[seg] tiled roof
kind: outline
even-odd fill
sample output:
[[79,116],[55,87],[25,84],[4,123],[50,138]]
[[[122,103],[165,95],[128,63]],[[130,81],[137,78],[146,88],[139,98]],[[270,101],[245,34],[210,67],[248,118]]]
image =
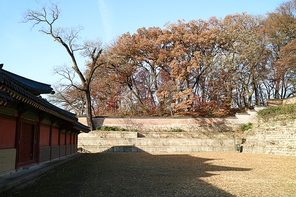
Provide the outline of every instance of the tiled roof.
[[90,127],[86,126],[87,125],[82,124],[79,122],[75,122],[74,124],[74,128],[85,132],[89,132],[90,131]]
[[[53,111],[52,114],[54,114],[58,116],[60,116],[53,112],[56,112],[62,116],[61,119],[63,116],[63,119],[67,118],[68,120],[69,121],[74,122],[78,120],[76,117],[76,115],[72,113],[59,108],[45,100],[41,98],[37,97],[31,93],[18,86],[12,82],[6,79],[6,77],[4,77],[4,79],[3,83],[8,87],[23,95],[34,102],[32,105],[37,103],[43,107],[48,108],[50,111],[47,112]],[[45,110],[45,109],[43,110],[44,112]],[[40,109],[42,110],[42,108]]]
[[34,94],[34,95],[45,94],[51,93],[53,90],[51,87],[51,85],[38,82],[15,74],[10,72],[3,69],[1,69],[1,74],[11,81],[17,85],[30,92]]
[[[20,79],[24,81],[29,80],[26,82],[31,81],[32,84],[36,83],[35,85],[40,82],[36,82],[22,77],[14,74],[13,75],[17,76],[19,76],[12,79],[11,81],[12,77],[12,73],[5,71],[2,69],[0,69],[0,85],[1,83],[12,90],[0,89],[0,97],[8,101],[12,101],[13,99],[14,98],[22,101],[38,109],[46,112],[60,118],[70,122],[72,123],[75,129],[80,130],[85,132],[89,132],[90,131],[89,127],[86,126],[78,122],[77,123],[78,119],[75,114],[62,109],[54,105],[43,99],[38,97],[30,92],[26,90],[22,87],[19,84],[23,82],[18,82],[17,79]],[[45,86],[50,86],[45,84],[44,85],[44,86],[41,85],[36,87],[42,88],[43,86],[46,90]],[[11,74],[6,74],[9,73]],[[52,91],[51,87],[50,88]]]
[[7,101],[13,101],[13,99],[9,93],[5,91],[1,90],[0,91],[0,98],[1,98]]

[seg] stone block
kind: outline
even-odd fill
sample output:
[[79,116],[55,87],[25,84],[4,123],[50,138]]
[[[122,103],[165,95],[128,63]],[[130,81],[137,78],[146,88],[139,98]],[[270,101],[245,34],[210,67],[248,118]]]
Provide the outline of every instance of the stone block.
[[17,149],[0,149],[0,174],[3,173],[8,172],[6,171],[11,171],[15,169],[16,150]]
[[296,103],[296,97],[292,97],[284,99],[283,100],[283,104],[292,104]]
[[60,157],[62,157],[66,155],[66,151],[65,153],[66,149],[66,146],[64,145],[60,145]]
[[275,100],[267,100],[267,106],[270,107],[278,106],[283,104],[283,100],[279,99],[277,100],[273,99]]
[[71,145],[66,145],[66,155],[68,155],[72,154],[71,149]]
[[134,147],[140,148],[146,152],[172,152],[179,152],[202,151],[203,148],[206,151],[213,151],[215,147],[219,147],[219,151],[224,147],[230,147],[233,149],[234,142],[233,139],[204,139],[187,137],[192,133],[174,133],[154,132],[150,135],[146,133],[146,137],[142,137],[136,138],[102,138],[98,137],[86,138],[80,139],[79,146],[88,152],[105,152],[103,151],[112,152],[137,152]]
[[51,149],[52,149],[51,152],[51,159],[54,159],[59,158],[60,147],[58,145],[56,146],[52,146]]
[[50,146],[42,146],[44,147],[40,147],[39,157],[39,161],[40,163],[46,161],[50,160]]

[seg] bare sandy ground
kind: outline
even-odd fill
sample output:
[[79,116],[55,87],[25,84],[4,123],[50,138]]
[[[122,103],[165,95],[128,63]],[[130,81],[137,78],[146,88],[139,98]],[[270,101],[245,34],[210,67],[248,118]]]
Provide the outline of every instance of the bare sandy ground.
[[3,196],[75,196],[83,197],[96,196],[163,196],[252,196],[296,196],[296,157],[260,154],[236,153],[226,153],[204,152],[202,153],[174,154],[125,153],[109,153],[87,154],[64,164],[55,170],[42,177],[37,181],[23,189],[3,194]]

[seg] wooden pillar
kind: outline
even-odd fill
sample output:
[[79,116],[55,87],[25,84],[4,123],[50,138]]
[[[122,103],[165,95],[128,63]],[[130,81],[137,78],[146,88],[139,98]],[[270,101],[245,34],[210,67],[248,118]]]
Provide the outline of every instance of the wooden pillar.
[[50,134],[49,139],[50,153],[50,161],[52,158],[52,122],[50,122]]
[[15,140],[16,156],[15,164],[15,168],[17,168],[17,164],[19,163],[20,145],[20,136],[21,126],[20,117],[19,115],[16,119],[16,129],[15,133],[16,131]]
[[61,156],[61,141],[60,143],[61,137],[61,130],[59,129],[58,143],[59,149],[59,159]]
[[72,155],[74,151],[71,149],[73,149],[72,146],[73,148],[72,141],[72,131],[70,134],[70,152]]
[[39,163],[40,159],[40,136],[41,122],[39,121],[36,126],[35,129],[36,134],[35,135],[34,139],[35,147],[34,145],[35,150],[32,151],[36,154],[36,163]]
[[64,145],[65,143],[64,147],[65,145],[65,156],[67,156],[67,131],[65,131],[65,140]]
[[77,138],[78,140],[78,134],[76,132],[74,135],[75,138],[74,141],[75,146],[74,144],[75,150],[76,152],[77,150],[78,142]]

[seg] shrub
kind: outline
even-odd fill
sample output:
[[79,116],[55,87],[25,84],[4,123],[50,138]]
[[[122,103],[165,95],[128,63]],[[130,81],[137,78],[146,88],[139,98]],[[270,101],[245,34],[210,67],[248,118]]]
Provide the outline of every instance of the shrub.
[[270,107],[266,109],[261,110],[258,112],[258,116],[264,120],[267,121],[271,118],[278,119],[295,119],[296,117],[296,104],[286,104],[284,105],[277,106],[273,107]]
[[246,124],[242,124],[241,126],[241,130],[244,131],[248,130],[252,128],[252,123],[248,123]]
[[128,130],[123,128],[119,128],[115,126],[102,126],[100,127],[96,127],[96,130],[107,131],[128,131]]
[[176,128],[174,129],[170,129],[169,132],[180,132],[184,131],[180,128]]

